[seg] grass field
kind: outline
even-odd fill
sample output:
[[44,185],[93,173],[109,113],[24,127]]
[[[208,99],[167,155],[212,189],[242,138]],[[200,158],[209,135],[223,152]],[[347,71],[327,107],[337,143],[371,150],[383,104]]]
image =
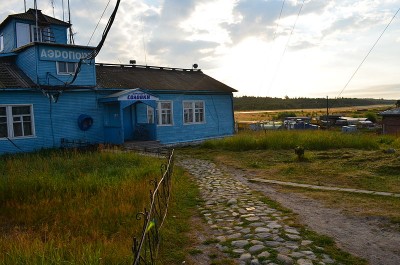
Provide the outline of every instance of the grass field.
[[[160,168],[161,160],[142,156],[132,153],[108,152],[91,152],[87,153],[48,151],[33,154],[6,156],[0,157],[0,264],[131,264],[133,260],[131,249],[133,235],[140,236],[141,222],[136,220],[136,214],[149,205],[150,179],[160,178]],[[182,242],[188,243],[189,239],[185,238],[184,234],[189,228],[187,221],[191,213],[196,194],[196,187],[188,183],[188,176],[177,169],[173,181],[174,193],[172,197],[170,212],[177,217],[166,222],[162,237],[167,237],[166,248],[159,254],[167,259],[174,252],[174,259],[184,259],[184,247]],[[170,236],[179,232],[180,238]]]
[[384,135],[380,136],[360,133],[350,134],[346,134],[336,131],[325,131],[321,130],[315,131],[287,130],[286,131],[246,132],[242,132],[232,137],[207,141],[202,145],[204,148],[233,151],[264,150],[292,150],[297,146],[301,146],[308,150],[316,150],[320,151],[342,149],[349,148],[361,150],[377,150],[382,147],[400,147],[400,140],[393,137]]
[[[276,120],[279,113],[285,112],[289,112],[294,113],[298,116],[307,116],[313,118],[318,117],[322,115],[326,115],[326,108],[324,109],[290,109],[278,110],[256,111],[236,111],[234,115],[235,115],[235,120],[239,122],[242,121],[255,121],[253,122],[262,121],[267,121]],[[364,117],[367,112],[378,113],[388,109],[394,107],[393,105],[372,105],[370,106],[361,106],[347,107],[333,108],[329,108],[329,115],[339,115],[354,117]]]
[[[330,186],[400,193],[400,157],[398,152],[390,153],[383,152],[390,148],[400,149],[400,138],[370,134],[343,134],[339,132],[323,131],[272,131],[267,133],[253,132],[242,132],[232,137],[223,139],[207,141],[200,148],[183,150],[193,155],[212,160],[217,163],[242,170],[250,179],[255,177],[276,180],[326,186]],[[400,198],[332,192],[323,192],[297,188],[279,188],[288,192],[300,192],[325,202],[332,207],[338,207],[360,215],[375,216],[387,218],[396,224],[400,224]],[[305,158],[299,159],[294,152],[294,148],[298,145],[305,146]]]

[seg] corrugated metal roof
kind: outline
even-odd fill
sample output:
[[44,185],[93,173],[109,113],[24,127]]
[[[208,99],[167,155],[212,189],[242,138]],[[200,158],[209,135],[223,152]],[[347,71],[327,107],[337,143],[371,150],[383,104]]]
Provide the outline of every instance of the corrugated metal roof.
[[380,113],[378,113],[382,116],[400,116],[400,108],[395,108],[397,109],[392,109],[384,111]]
[[6,60],[0,60],[0,88],[26,88],[35,87],[35,84],[17,67],[12,63]]
[[97,88],[119,88],[123,89],[132,88],[139,88],[147,90],[184,91],[198,91],[229,92],[238,92],[235,89],[216,80],[199,70],[157,67],[151,66],[125,65],[114,65],[96,64]]
[[[68,27],[70,26],[70,23],[65,22],[51,17],[43,14],[41,10],[37,10],[38,16],[38,21],[39,25],[44,25],[53,24],[60,25]],[[10,18],[25,20],[31,21],[35,21],[36,19],[36,10],[34,9],[29,9],[27,12],[23,13],[16,14],[10,15],[0,24],[0,29]]]

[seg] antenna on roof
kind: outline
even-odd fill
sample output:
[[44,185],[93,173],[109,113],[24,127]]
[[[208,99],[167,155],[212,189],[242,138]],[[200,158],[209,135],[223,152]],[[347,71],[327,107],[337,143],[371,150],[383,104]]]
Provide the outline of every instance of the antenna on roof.
[[62,12],[63,14],[62,17],[64,23],[65,21],[64,13],[65,15],[64,6],[64,0],[62,0]]
[[53,12],[53,16],[55,19],[55,15],[54,4],[54,0],[50,0],[51,5],[52,5]]
[[26,0],[24,0],[24,7],[25,13],[27,11],[26,8]]
[[70,1],[68,0],[68,14],[69,18],[68,19],[68,23],[70,24],[69,31],[70,44],[74,44],[74,35],[72,29],[71,20],[70,5]]
[[35,17],[35,28],[34,33],[36,36],[36,41],[39,41],[39,37],[38,22],[38,13],[37,2],[36,0],[34,1]]

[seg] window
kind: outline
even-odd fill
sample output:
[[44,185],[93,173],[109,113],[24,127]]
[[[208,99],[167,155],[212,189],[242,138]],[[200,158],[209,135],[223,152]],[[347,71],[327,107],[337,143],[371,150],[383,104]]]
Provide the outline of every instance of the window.
[[16,26],[16,34],[17,48],[23,46],[32,42],[54,42],[54,37],[52,33],[51,35],[51,29],[48,27],[37,27],[34,25],[32,25],[24,23],[18,23],[17,21]]
[[31,41],[34,42],[50,42],[50,28],[46,27],[37,27],[33,25],[31,25]]
[[6,108],[7,107],[0,107],[0,138],[3,138],[8,137],[7,121]]
[[22,23],[18,23],[17,21],[16,26],[17,44],[17,48],[25,45],[31,42],[30,29],[30,25],[28,24]]
[[203,123],[205,122],[204,115],[204,101],[184,101],[183,104],[183,110],[184,124],[197,123]]
[[75,74],[75,73],[77,67],[77,63],[71,62],[58,62],[60,61],[56,62],[57,68],[57,74],[60,75],[70,75]]
[[1,53],[4,49],[4,36],[2,35],[0,35],[0,51]]
[[34,135],[33,119],[32,106],[30,105],[20,105],[16,106],[0,106],[0,138],[11,137],[9,138],[25,137]]
[[148,106],[147,107],[147,120],[148,124],[154,124],[154,109],[152,107]]
[[173,124],[172,113],[172,102],[168,101],[161,101],[163,102],[158,102],[158,124],[161,125],[171,125]]

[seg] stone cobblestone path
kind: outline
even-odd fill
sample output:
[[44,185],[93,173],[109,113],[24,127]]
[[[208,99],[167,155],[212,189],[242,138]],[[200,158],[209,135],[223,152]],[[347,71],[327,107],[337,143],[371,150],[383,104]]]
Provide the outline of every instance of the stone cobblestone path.
[[303,236],[298,228],[287,225],[288,214],[270,207],[261,200],[261,196],[253,193],[251,189],[239,181],[224,173],[211,162],[197,159],[179,159],[178,164],[186,169],[195,177],[200,189],[204,204],[198,207],[212,231],[213,240],[218,248],[234,259],[240,264],[249,264],[253,265],[262,264],[288,264],[309,265],[340,264],[325,253],[324,249]]

